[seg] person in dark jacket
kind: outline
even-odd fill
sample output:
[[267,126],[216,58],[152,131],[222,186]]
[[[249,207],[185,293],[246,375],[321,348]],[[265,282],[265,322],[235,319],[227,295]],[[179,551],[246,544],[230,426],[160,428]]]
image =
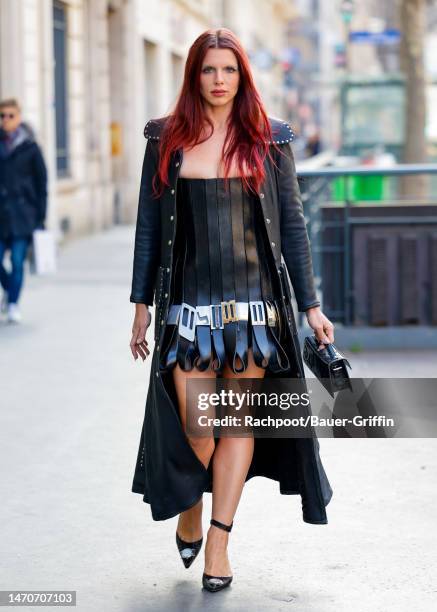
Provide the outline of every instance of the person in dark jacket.
[[[8,322],[19,322],[21,318],[18,303],[24,277],[24,262],[34,229],[44,229],[47,203],[47,174],[45,162],[40,148],[36,142],[32,130],[26,123],[22,122],[20,106],[14,98],[0,102],[0,117],[1,121],[0,134],[0,282],[4,292],[1,304],[1,311],[8,314]],[[9,248],[11,259],[11,272],[7,271],[3,265],[4,254]]]

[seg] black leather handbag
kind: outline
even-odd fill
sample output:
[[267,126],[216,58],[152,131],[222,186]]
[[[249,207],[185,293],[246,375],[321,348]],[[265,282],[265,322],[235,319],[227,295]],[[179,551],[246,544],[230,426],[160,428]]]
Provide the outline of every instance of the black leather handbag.
[[317,350],[320,344],[315,335],[305,337],[303,355],[304,362],[315,375],[333,398],[335,392],[348,388],[352,390],[352,387],[346,365],[351,368],[349,361],[337,349],[333,343],[325,344],[323,349]]

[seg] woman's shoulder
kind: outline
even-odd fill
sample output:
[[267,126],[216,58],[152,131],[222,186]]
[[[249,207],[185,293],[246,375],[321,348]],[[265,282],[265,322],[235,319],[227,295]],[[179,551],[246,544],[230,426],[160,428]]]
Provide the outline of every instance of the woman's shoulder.
[[155,140],[159,140],[162,130],[169,116],[159,117],[160,118],[150,119],[146,124],[144,130],[144,134],[145,138]]
[[[273,140],[269,141],[269,144],[282,144],[291,142],[294,139],[295,135],[289,123],[282,119],[269,116],[268,118],[272,133]],[[153,140],[159,140],[162,131],[169,116],[169,115],[157,118],[151,119],[145,124],[144,133],[145,138]]]
[[270,116],[268,117],[272,133],[273,140],[268,142],[273,145],[273,143],[280,144],[289,143],[294,139],[295,135],[291,126],[288,122],[282,119]]

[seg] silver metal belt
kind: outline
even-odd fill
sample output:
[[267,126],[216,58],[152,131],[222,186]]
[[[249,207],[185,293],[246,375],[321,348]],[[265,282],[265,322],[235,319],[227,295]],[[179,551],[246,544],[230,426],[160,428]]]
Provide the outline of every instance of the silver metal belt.
[[195,329],[197,325],[208,325],[211,329],[223,329],[225,323],[237,321],[249,321],[249,312],[252,325],[264,325],[275,326],[277,318],[275,307],[270,303],[262,301],[236,302],[234,299],[216,304],[192,306],[184,302],[181,304],[171,305],[169,311],[167,319],[167,324],[177,324],[178,328],[179,334],[192,342],[195,337]]

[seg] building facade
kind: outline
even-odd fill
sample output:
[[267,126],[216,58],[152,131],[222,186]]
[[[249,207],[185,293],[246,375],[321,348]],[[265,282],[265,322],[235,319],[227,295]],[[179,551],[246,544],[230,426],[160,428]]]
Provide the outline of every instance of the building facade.
[[282,85],[281,54],[287,21],[294,13],[294,0],[243,0],[237,3],[225,0],[0,0],[0,98],[17,97],[22,105],[24,119],[31,124],[44,151],[49,171],[49,191],[48,226],[56,232],[59,241],[105,229],[117,223],[133,223],[136,216],[141,165],[145,144],[142,132],[147,120],[171,111],[182,83],[185,59],[190,45],[201,32],[211,27],[229,26],[241,39],[251,58],[256,82],[270,114],[284,116],[284,93]]

